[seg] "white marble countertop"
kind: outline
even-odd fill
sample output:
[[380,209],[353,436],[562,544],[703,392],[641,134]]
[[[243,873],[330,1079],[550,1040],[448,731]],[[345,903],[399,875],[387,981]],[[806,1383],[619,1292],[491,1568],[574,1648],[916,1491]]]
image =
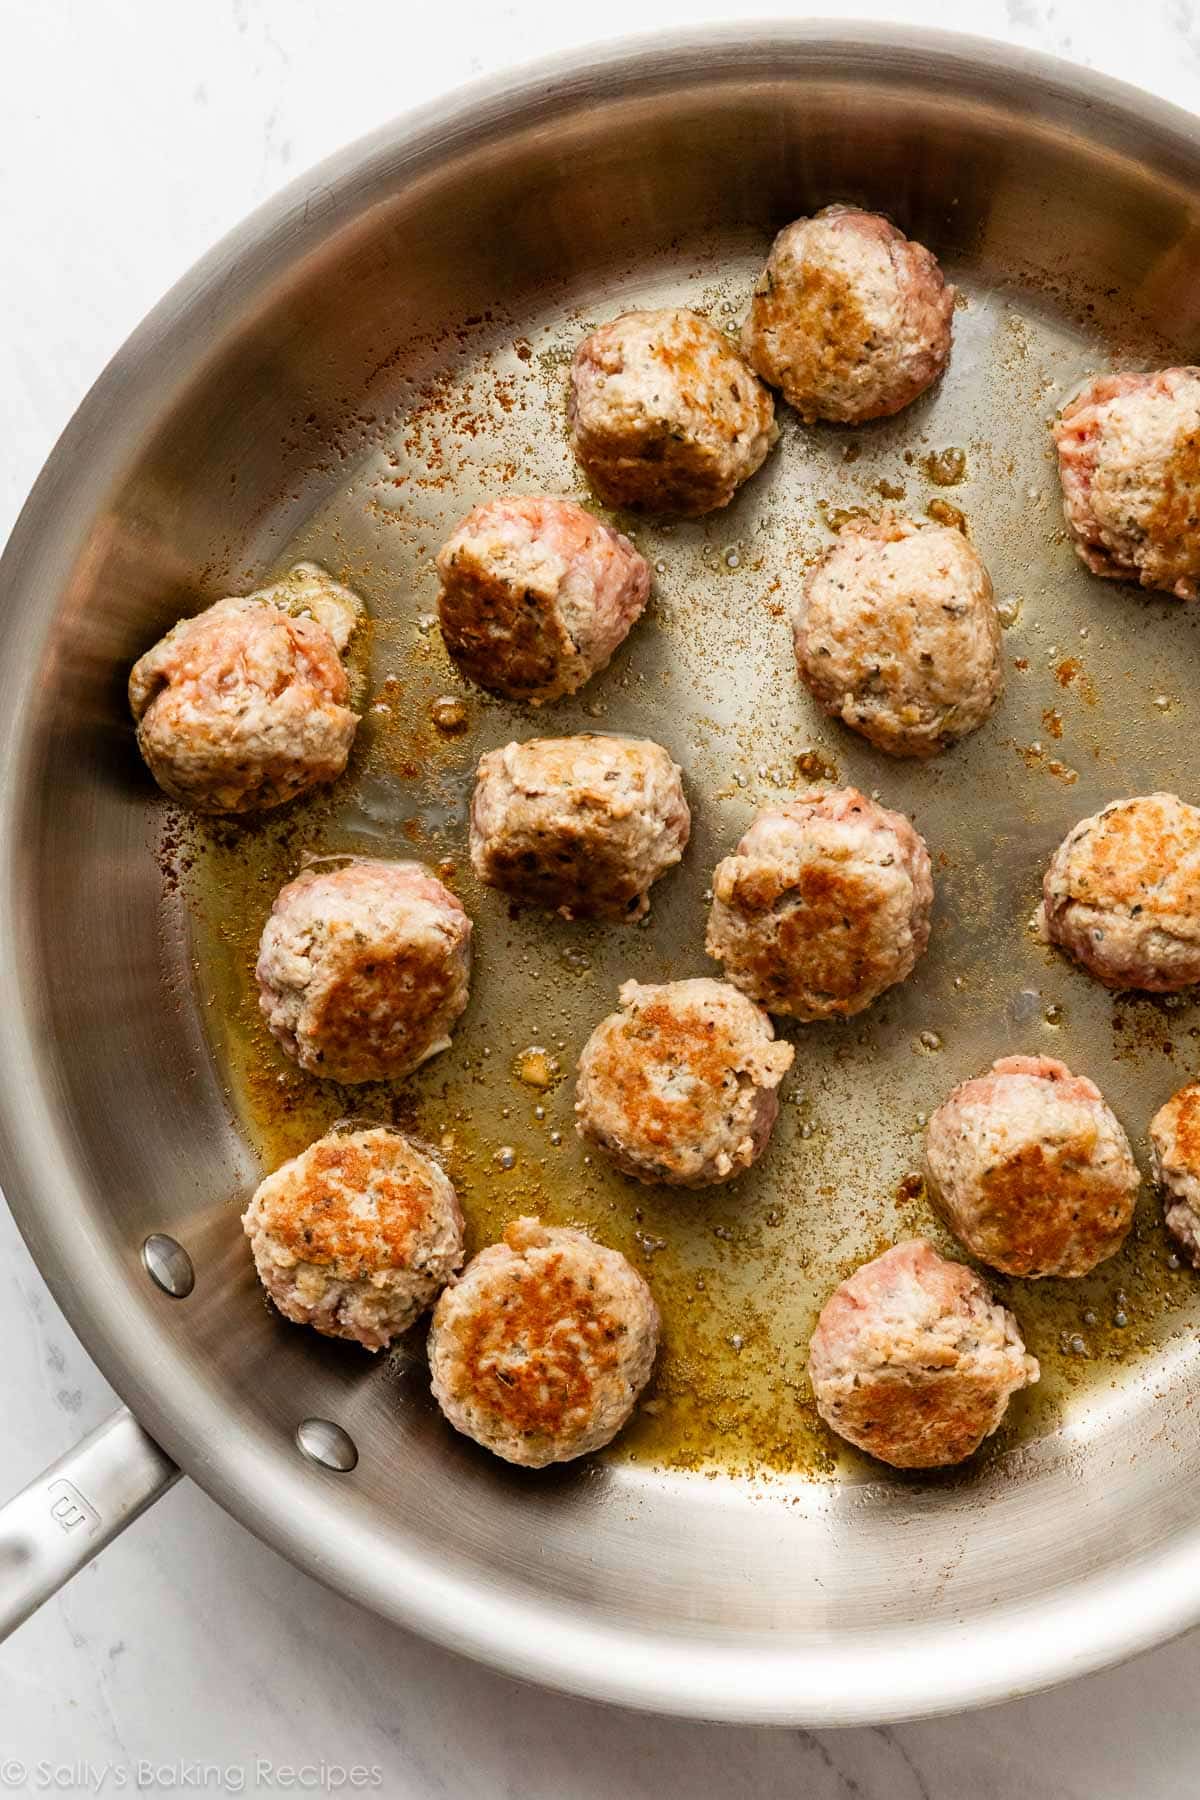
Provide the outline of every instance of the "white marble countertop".
[[[853,1732],[748,1731],[654,1720],[527,1689],[392,1630],[296,1573],[185,1482],[0,1650],[0,1792],[256,1792],[285,1784],[256,1764],[312,1764],[298,1787],[320,1792],[336,1784],[337,1764],[373,1770],[370,1789],[388,1796],[656,1800],[703,1794],[841,1800],[1195,1800],[1200,1749],[1200,1633],[1119,1670],[1037,1699],[941,1722]],[[6,104],[0,117],[0,203],[5,255],[0,290],[0,384],[6,428],[0,479],[1,540],[67,417],[110,355],[171,282],[247,211],[306,166],[390,116],[473,75],[591,38],[675,23],[795,11],[763,0],[611,0],[592,12],[539,0],[398,0],[211,0],[188,6],[152,0],[5,0],[0,16]],[[1200,111],[1200,0],[1106,0],[966,0],[949,14],[941,0],[821,1],[819,13],[954,26],[1071,57]],[[0,1206],[0,1491],[4,1498],[105,1415],[115,1400],[51,1300],[6,1211]]]

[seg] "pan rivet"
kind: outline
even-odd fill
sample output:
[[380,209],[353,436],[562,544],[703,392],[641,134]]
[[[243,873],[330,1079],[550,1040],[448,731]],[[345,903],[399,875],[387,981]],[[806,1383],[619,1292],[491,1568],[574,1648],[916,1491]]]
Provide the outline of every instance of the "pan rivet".
[[146,1238],[142,1247],[142,1261],[147,1272],[160,1290],[172,1297],[182,1299],[191,1294],[195,1284],[194,1268],[189,1253],[173,1238],[163,1233],[154,1233]]
[[333,1422],[318,1418],[310,1418],[301,1422],[296,1431],[296,1440],[300,1450],[311,1460],[335,1472],[349,1472],[355,1468],[358,1460],[358,1453],[354,1442],[342,1428]]

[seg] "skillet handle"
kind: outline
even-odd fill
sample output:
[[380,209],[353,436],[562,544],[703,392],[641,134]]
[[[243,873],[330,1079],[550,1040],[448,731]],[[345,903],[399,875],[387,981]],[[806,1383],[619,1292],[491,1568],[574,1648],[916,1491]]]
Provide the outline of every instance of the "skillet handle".
[[181,1472],[126,1409],[119,1410],[0,1509],[0,1642],[4,1639],[175,1482]]

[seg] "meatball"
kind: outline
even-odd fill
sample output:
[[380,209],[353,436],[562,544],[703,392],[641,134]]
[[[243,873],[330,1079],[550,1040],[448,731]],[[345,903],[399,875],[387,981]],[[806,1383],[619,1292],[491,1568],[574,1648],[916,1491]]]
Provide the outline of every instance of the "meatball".
[[345,1083],[401,1078],[449,1045],[451,1031],[468,1000],[471,922],[457,899],[420,863],[353,860],[341,866],[310,869],[281,889],[262,934],[257,965],[260,1005],[271,1032],[306,1071]]
[[1200,1267],[1200,1081],[1191,1081],[1173,1095],[1155,1115],[1150,1125],[1151,1157],[1154,1176],[1163,1193],[1165,1225],[1184,1256],[1195,1267]]
[[1135,582],[1189,600],[1200,594],[1200,368],[1186,367],[1149,373],[1102,376],[1087,383],[1064,408],[1054,427],[1066,521],[1078,556],[1096,575]]
[[1007,1274],[1030,1278],[1083,1276],[1119,1249],[1130,1228],[1140,1179],[1126,1135],[1095,1084],[1050,1058],[1014,1056],[996,1061],[988,1073],[959,1085],[928,1120],[925,1149],[937,1208],[956,1237],[976,1258]]
[[1200,810],[1172,795],[1159,793],[1111,803],[1099,813],[1078,823],[1061,843],[1044,874],[1041,925],[1045,938],[1063,949],[1109,989],[1177,992],[1200,981]]
[[609,661],[645,608],[650,589],[650,568],[631,542],[571,501],[543,497],[504,498],[479,506],[458,524],[437,555],[437,567],[442,583],[438,604],[441,628],[448,652],[469,679],[489,691],[536,706],[576,692]]
[[819,1413],[835,1432],[871,1455],[897,1468],[932,1468],[962,1462],[999,1428],[1012,1393],[1039,1380],[1039,1364],[1026,1350],[1016,1321],[970,1269],[942,1258],[925,1240],[901,1243],[856,1270],[827,1300],[811,1340],[808,1367]]
[[127,685],[141,753],[160,787],[175,800],[206,814],[232,814],[278,807],[315,786],[335,780],[345,768],[358,721],[348,705],[349,683],[341,657],[361,613],[359,600],[315,565],[302,563],[280,582],[249,596],[221,600],[197,616],[180,621],[134,665]]
[[572,363],[568,418],[573,448],[595,491],[608,505],[694,517],[727,506],[737,488],[759,469],[777,436],[772,398],[721,332],[696,313],[680,308],[628,312],[600,328],[578,347]]
[[576,1108],[578,1133],[608,1155],[623,1172],[639,1181],[697,1188],[727,1181],[748,1169],[764,1151],[779,1111],[777,1088],[795,1056],[791,1045],[776,1040],[767,1014],[729,984],[703,977],[655,986],[628,981],[619,989],[620,1007],[593,1030],[580,1058]]
[[851,787],[827,792],[815,791],[759,813],[733,854],[717,865],[706,942],[707,953],[723,964],[726,978],[771,1011],[810,1021],[854,1015],[909,975],[928,944],[933,890],[930,861],[925,842],[905,816],[883,809]]
[[502,1240],[475,1256],[457,1283],[444,1291],[434,1313],[428,1344],[433,1394],[453,1427],[507,1461],[537,1468],[587,1455],[607,1444],[626,1423],[650,1375],[658,1343],[659,1315],[649,1288],[624,1256],[575,1229],[543,1227],[536,1219],[522,1218],[509,1225]]
[[440,1168],[396,1131],[381,1127],[323,1137],[267,1177],[257,1189],[242,1220],[264,1288],[285,1317],[330,1336],[352,1339],[374,1352],[412,1325],[459,1268],[463,1258],[463,1219],[454,1188]]
[[1000,628],[988,572],[966,537],[953,527],[919,526],[913,521],[886,512],[879,522],[851,522],[807,576],[792,618],[798,674],[821,706],[884,751],[896,756],[929,757],[976,729],[989,714],[1002,688]]
[[471,809],[469,854],[480,881],[569,918],[640,919],[648,910],[649,886],[681,859],[691,828],[680,770],[663,748],[650,740],[583,734],[559,739],[537,739],[488,752],[480,761]]
[[809,422],[817,420],[852,423],[894,415],[923,393],[941,374],[949,357],[955,290],[946,284],[934,256],[878,215],[845,206],[832,206],[787,226],[775,239],[742,330],[742,348],[750,364]]

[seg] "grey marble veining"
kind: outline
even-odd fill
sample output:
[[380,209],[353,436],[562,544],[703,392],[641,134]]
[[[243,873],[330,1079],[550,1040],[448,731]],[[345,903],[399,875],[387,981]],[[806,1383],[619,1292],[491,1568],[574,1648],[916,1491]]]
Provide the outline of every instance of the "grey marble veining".
[[[756,1732],[649,1719],[525,1688],[394,1631],[296,1573],[185,1482],[0,1651],[0,1793],[179,1789],[184,1768],[207,1772],[207,1791],[270,1791],[258,1762],[378,1768],[381,1793],[418,1800],[683,1800],[691,1795],[763,1800],[1194,1800],[1200,1756],[1200,1635],[1048,1696],[942,1722],[846,1733]],[[444,0],[430,8],[316,0],[243,0],[186,7],[141,0],[7,1],[2,18],[6,88],[0,154],[0,386],[8,431],[0,475],[0,535],[5,534],[55,437],[100,367],[156,298],[213,240],[295,172],[392,114],[505,62],[599,36],[678,22],[795,11],[753,0],[615,0],[590,13],[537,0]],[[1134,12],[1123,0],[972,0],[949,16],[939,0],[857,6],[822,0],[821,14],[952,25],[1075,58],[1200,110],[1200,6],[1192,0],[1150,0]],[[0,1488],[13,1490],[106,1414],[114,1400],[52,1301],[5,1211],[0,1210]]]

